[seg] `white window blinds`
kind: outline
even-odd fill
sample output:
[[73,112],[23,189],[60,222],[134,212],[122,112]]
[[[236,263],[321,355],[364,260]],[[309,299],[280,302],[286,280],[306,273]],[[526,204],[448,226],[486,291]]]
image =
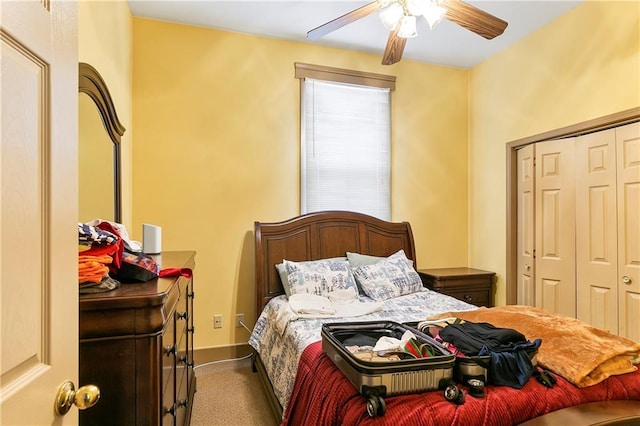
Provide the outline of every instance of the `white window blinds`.
[[301,213],[305,213],[323,210],[346,210],[364,213],[386,220],[390,220],[390,89],[331,82],[304,78],[302,92],[301,201]]

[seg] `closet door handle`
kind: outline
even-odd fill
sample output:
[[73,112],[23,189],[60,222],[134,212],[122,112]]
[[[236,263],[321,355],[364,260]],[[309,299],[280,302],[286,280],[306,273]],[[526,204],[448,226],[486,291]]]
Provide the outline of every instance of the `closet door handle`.
[[176,408],[175,404],[169,408],[165,408],[164,413],[164,414],[168,414],[175,418],[176,414]]
[[630,285],[632,283],[632,279],[628,276],[626,276],[626,275],[622,277],[622,282],[627,285]]

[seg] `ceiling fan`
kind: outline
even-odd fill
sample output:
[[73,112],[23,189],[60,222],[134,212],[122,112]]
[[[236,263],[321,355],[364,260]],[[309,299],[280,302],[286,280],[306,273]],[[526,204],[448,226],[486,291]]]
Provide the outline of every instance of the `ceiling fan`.
[[401,59],[407,39],[416,36],[416,19],[423,15],[432,29],[441,19],[445,18],[487,39],[491,39],[503,33],[508,24],[507,22],[471,5],[460,0],[376,0],[312,29],[307,34],[307,38],[311,40],[317,40],[325,35],[367,16],[380,9],[380,18],[382,22],[390,31],[386,47],[383,56],[382,65],[390,65],[396,63]]

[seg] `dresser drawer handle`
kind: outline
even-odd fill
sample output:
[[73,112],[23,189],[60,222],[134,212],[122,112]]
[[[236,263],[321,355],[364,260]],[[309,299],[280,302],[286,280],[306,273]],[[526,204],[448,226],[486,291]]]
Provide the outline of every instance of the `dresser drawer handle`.
[[185,320],[189,318],[189,315],[187,311],[180,313],[179,311],[177,314],[177,319],[180,319]]
[[188,405],[188,401],[187,399],[183,399],[178,402],[178,406],[182,407],[186,407]]
[[165,349],[165,354],[166,356],[175,355],[177,354],[177,349],[176,345],[171,345],[173,346],[166,346]]
[[195,327],[188,327],[187,330],[190,333],[194,333],[195,331]]
[[186,355],[184,355],[180,357],[178,361],[181,364],[185,364],[186,366],[187,362],[187,358],[188,359]]
[[466,294],[464,297],[464,300],[467,302],[471,302],[473,299],[474,298],[470,295]]
[[188,298],[194,299],[195,297],[195,292],[191,292],[187,294]]

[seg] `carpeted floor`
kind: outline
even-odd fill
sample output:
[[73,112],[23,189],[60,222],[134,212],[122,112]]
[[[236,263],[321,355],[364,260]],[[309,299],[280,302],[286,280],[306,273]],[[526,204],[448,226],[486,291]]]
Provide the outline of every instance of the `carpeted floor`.
[[251,371],[251,358],[224,361],[197,366],[195,370],[197,379],[197,390],[195,394],[191,420],[191,426],[212,426],[216,425],[241,426],[272,426],[277,425],[268,403],[257,374]]

